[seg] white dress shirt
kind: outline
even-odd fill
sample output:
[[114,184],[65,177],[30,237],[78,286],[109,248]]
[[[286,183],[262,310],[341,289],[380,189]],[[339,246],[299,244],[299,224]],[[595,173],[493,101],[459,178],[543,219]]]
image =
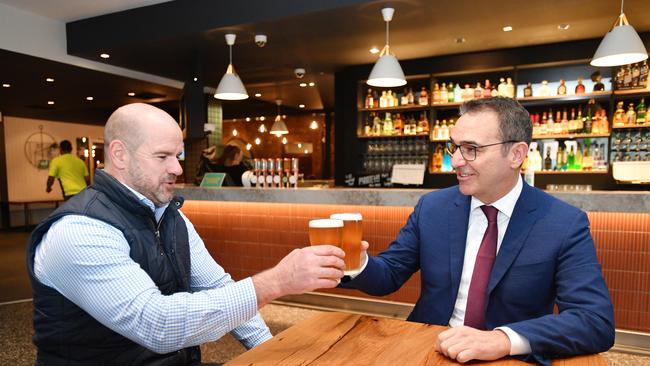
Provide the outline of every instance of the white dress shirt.
[[[271,338],[271,333],[258,312],[255,288],[251,277],[235,282],[212,258],[192,224],[183,213],[178,211],[187,225],[191,262],[190,287],[192,292],[181,292],[163,296],[152,280],[130,256],[130,245],[120,230],[106,223],[86,216],[68,215],[54,222],[36,249],[34,264],[35,277],[43,284],[56,290],[108,328],[157,353],[165,353],[215,340],[229,332],[247,348],[251,348]],[[156,221],[160,220],[167,206],[157,207],[143,195],[127,186],[140,200],[154,211]]]
[[[472,196],[471,201],[463,269],[458,293],[453,314],[449,322],[450,326],[455,327],[464,325],[464,321],[469,289],[477,255],[485,232],[488,225],[487,218],[480,208],[484,203]],[[523,187],[522,179],[519,177],[517,182],[513,189],[500,199],[490,205],[498,209],[497,224],[498,228],[497,249],[498,253],[509,223],[510,218]],[[510,355],[514,355],[527,354],[531,352],[529,341],[524,337],[507,327],[498,327],[494,329],[502,330],[509,337],[511,344]]]

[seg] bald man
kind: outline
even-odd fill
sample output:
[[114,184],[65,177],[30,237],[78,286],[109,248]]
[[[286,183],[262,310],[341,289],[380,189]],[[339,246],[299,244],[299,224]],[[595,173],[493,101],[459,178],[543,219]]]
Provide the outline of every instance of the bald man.
[[65,203],[36,228],[30,239],[28,253],[28,269],[33,289],[35,342],[38,349],[36,365],[200,365],[200,344],[218,339],[228,331],[249,349],[271,338],[269,330],[257,312],[258,308],[280,296],[336,286],[339,278],[343,276],[343,251],[333,246],[309,247],[295,250],[269,270],[236,282],[210,256],[191,223],[180,210],[183,200],[173,196],[175,180],[183,171],[177,159],[183,148],[182,133],[174,119],[162,110],[146,104],[130,104],[117,109],[109,118],[105,127],[105,169],[97,171],[92,185]]

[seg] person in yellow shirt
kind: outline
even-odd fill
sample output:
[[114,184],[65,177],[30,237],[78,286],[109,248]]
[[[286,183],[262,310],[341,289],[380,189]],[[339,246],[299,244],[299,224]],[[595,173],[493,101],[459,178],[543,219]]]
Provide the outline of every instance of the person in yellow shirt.
[[50,162],[49,175],[47,182],[46,192],[50,193],[55,179],[59,179],[65,200],[67,200],[81,191],[89,184],[89,175],[84,161],[72,154],[72,146],[69,140],[63,140],[60,144],[60,156],[55,158]]

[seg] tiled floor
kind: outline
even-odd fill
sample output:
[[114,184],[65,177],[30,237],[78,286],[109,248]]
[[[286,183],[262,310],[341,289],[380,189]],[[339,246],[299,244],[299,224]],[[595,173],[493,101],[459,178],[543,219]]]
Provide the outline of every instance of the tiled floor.
[[[32,322],[32,305],[31,301],[0,305],[0,365],[34,365],[35,349],[31,341],[33,333]],[[0,232],[0,303],[32,297],[25,269],[25,249],[28,233],[20,232]],[[307,309],[277,305],[267,305],[261,311],[263,317],[274,335],[299,321],[305,319],[318,311]],[[215,342],[211,342],[202,346],[203,360],[207,362],[216,362],[223,363],[242,353],[246,350],[229,334]],[[603,354],[610,366],[650,366],[650,357],[624,354],[611,351]]]

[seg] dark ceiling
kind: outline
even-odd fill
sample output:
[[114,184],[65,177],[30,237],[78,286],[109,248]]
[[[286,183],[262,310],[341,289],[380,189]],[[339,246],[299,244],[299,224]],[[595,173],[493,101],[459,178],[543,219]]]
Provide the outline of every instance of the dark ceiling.
[[[383,47],[385,26],[379,10],[388,2],[377,0],[244,0],[233,1],[194,0],[166,2],[67,23],[68,54],[185,82],[197,82],[211,90],[216,87],[228,64],[228,50],[223,35],[232,32],[237,34],[237,41],[233,49],[233,62],[250,95],[250,100],[224,103],[224,118],[276,113],[274,100],[280,98],[286,110],[304,104],[307,111],[334,109],[334,72],[353,65],[370,64],[377,58],[367,51],[373,46]],[[397,10],[391,25],[391,48],[400,60],[586,39],[600,39],[612,25],[619,11],[620,3],[612,0],[566,1],[532,0],[525,2],[518,0],[474,1],[393,0],[389,3]],[[134,100],[125,96],[127,90],[138,90],[164,94],[164,107],[173,109],[181,91],[131,79],[87,70],[3,51],[0,55],[0,82],[10,79],[25,80],[1,92],[0,108],[6,113],[36,113],[53,94],[57,99],[54,109],[44,109],[51,116],[70,114],[77,120],[91,120],[100,123],[106,118],[88,117],[103,115],[117,106]],[[625,11],[632,25],[640,32],[650,31],[650,0],[627,0]],[[268,44],[261,49],[254,44],[254,35],[259,33],[268,35]],[[61,74],[52,86],[42,81],[51,70],[58,70]],[[292,71],[297,67],[303,67],[308,71],[303,79],[297,79]],[[513,32],[502,32],[503,25],[513,25]],[[92,103],[85,103],[86,95],[97,95]],[[560,23],[571,24],[568,30],[557,29]],[[315,86],[299,87],[300,82],[314,82]],[[109,59],[98,58],[102,51],[111,54]]]

